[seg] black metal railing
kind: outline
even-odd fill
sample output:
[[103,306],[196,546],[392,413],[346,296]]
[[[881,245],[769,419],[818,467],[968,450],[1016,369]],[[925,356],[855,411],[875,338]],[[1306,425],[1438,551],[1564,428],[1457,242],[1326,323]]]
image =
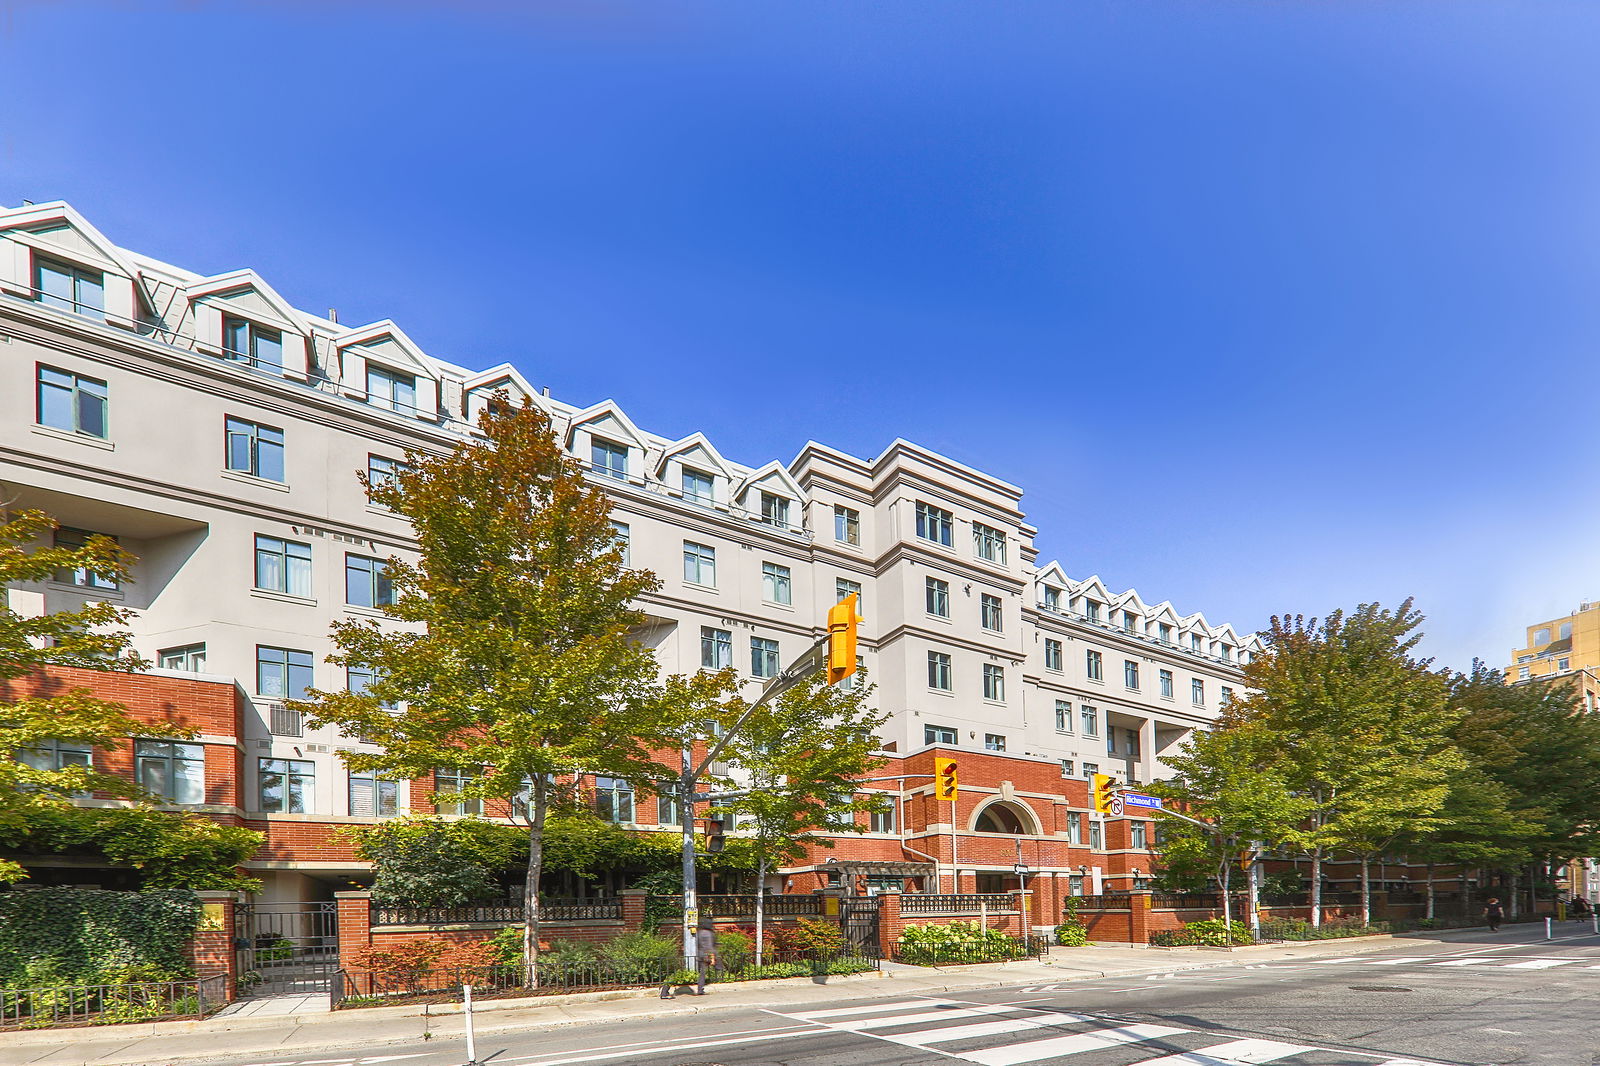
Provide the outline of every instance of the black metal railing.
[[901,964],[928,966],[968,965],[1044,958],[1048,953],[1049,947],[1047,938],[1034,936],[1019,938],[992,934],[981,941],[957,942],[950,943],[898,941],[890,947],[890,960]]
[[[757,897],[753,894],[697,895],[697,904],[702,914],[715,918],[755,918]],[[795,917],[818,916],[824,914],[822,897],[796,894],[770,894],[765,897],[764,914],[769,917]],[[652,902],[670,905],[675,908],[682,908],[682,896],[651,896]]]
[[164,1020],[203,1018],[227,1004],[227,976],[219,973],[200,977],[167,981],[112,984],[55,985],[33,988],[0,988],[0,1030],[47,1028],[57,1026],[99,1025]]
[[[371,908],[371,922],[372,926],[463,924],[516,924],[524,921],[524,910],[521,904],[496,904],[455,907],[411,907],[385,906],[374,903]],[[621,899],[598,899],[594,900],[549,900],[540,902],[540,920],[545,921],[584,921],[619,920],[623,917]]]
[[[1131,906],[1131,894],[1104,893],[1096,895],[1087,895],[1068,897],[1074,907],[1080,911],[1111,910],[1128,910]],[[1064,903],[1064,909],[1069,905]]]
[[1014,911],[1017,905],[1015,896],[1007,893],[977,894],[939,894],[918,893],[901,895],[900,913],[977,914],[985,911],[994,912]]

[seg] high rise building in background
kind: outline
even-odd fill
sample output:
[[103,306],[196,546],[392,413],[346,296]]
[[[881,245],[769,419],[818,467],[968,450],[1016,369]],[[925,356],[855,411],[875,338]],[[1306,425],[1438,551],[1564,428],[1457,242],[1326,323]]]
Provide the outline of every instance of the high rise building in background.
[[[543,407],[571,453],[614,501],[614,524],[632,562],[661,576],[642,634],[668,672],[735,666],[751,693],[822,634],[827,607],[852,592],[862,597],[862,656],[889,719],[880,739],[906,786],[872,785],[896,802],[832,853],[836,860],[936,889],[959,868],[961,888],[998,889],[1025,852],[1035,875],[1081,892],[1140,880],[1150,867],[1148,824],[1092,817],[1082,780],[1098,771],[1141,782],[1163,775],[1163,758],[1218,715],[1259,643],[1250,635],[1038,558],[1017,486],[900,439],[869,460],[809,441],[792,461],[735,462],[699,431],[674,440],[638,426],[614,400],[581,405],[552,397],[510,362],[477,372],[425,353],[391,320],[356,326],[294,308],[250,269],[205,277],[115,246],[65,203],[0,210],[0,498],[56,515],[64,542],[96,532],[116,538],[139,559],[126,587],[83,572],[5,591],[14,611],[47,612],[105,599],[132,609],[135,648],[155,664],[147,679],[120,677],[112,688],[151,723],[151,734],[113,752],[38,751],[37,759],[93,760],[136,776],[177,806],[265,831],[269,842],[250,867],[267,881],[267,899],[320,899],[369,873],[331,833],[338,827],[414,811],[505,816],[495,805],[450,798],[461,782],[451,774],[395,783],[348,772],[337,753],[366,742],[305,723],[283,703],[308,688],[362,687],[369,679],[326,662],[334,620],[384,617],[384,558],[415,550],[406,521],[367,500],[356,474],[382,479],[411,451],[440,454],[470,434],[485,403],[498,391]],[[643,831],[672,830],[672,806],[603,777],[585,782],[601,815]],[[936,749],[963,754],[962,805],[953,824],[917,760]],[[201,727],[194,739],[163,739],[160,723],[183,718]],[[824,872],[820,862],[787,875]]]

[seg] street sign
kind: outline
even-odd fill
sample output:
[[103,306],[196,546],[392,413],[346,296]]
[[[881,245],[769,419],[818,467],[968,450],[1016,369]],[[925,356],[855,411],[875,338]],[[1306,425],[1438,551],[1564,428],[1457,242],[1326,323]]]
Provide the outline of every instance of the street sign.
[[1120,816],[1124,813],[1124,800],[1121,795],[1113,794],[1107,803],[1106,812],[1113,817]]
[[1122,792],[1121,796],[1124,806],[1137,808],[1156,809],[1162,808],[1163,802],[1160,798],[1144,794],[1129,792]]

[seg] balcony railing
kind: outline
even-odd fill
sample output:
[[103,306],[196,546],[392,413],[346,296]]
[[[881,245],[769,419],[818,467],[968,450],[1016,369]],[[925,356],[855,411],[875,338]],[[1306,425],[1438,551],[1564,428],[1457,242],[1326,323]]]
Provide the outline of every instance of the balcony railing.
[[[522,904],[491,904],[454,907],[411,907],[385,906],[374,903],[370,906],[372,926],[466,924],[497,924],[514,925],[524,921]],[[622,919],[622,903],[620,899],[576,900],[553,900],[541,900],[539,917],[543,921],[609,921]]]
[[1016,909],[1016,896],[1004,893],[978,894],[929,894],[918,893],[901,895],[900,909],[902,913],[964,914],[978,914],[984,911],[1003,911]]

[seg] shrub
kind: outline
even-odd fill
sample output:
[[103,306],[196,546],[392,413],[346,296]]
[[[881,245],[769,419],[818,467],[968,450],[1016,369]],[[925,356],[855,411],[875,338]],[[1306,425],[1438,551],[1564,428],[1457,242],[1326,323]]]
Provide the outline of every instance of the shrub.
[[681,956],[681,948],[675,940],[641,931],[621,935],[600,946],[600,955],[603,960],[614,964],[619,971],[642,975],[650,975],[669,969]]
[[778,951],[813,953],[822,957],[836,956],[846,951],[848,943],[842,931],[834,924],[825,920],[810,918],[800,918],[794,926],[779,926],[773,930],[773,944]]
[[694,971],[683,969],[677,969],[668,974],[663,983],[669,986],[684,986],[698,983],[698,974]]
[[1238,921],[1227,923],[1219,918],[1186,923],[1181,930],[1162,930],[1151,933],[1148,943],[1158,946],[1228,946],[1232,944],[1252,944],[1254,940],[1245,923]]
[[744,967],[753,955],[753,938],[737,931],[727,931],[716,935],[716,950],[719,964],[727,970],[738,970]]
[[30,888],[0,893],[0,986],[21,986],[17,980],[42,965],[60,980],[91,982],[120,967],[148,966],[168,977],[187,976],[192,972],[187,949],[201,914],[200,902],[187,890],[158,890],[135,893],[67,888]]
[[1336,939],[1390,932],[1390,925],[1384,922],[1364,924],[1357,918],[1331,918],[1324,921],[1320,927],[1314,926],[1308,921],[1295,918],[1277,918],[1261,922],[1261,935],[1263,939],[1301,941]]
[[942,962],[976,963],[1013,960],[1025,956],[1025,947],[1022,942],[997,930],[983,928],[972,922],[955,922],[945,925],[908,926],[904,929],[897,946],[900,960],[915,965],[933,965]]
[[1090,943],[1087,928],[1081,921],[1073,920],[1064,922],[1056,927],[1055,934],[1057,943],[1063,946],[1086,946]]

